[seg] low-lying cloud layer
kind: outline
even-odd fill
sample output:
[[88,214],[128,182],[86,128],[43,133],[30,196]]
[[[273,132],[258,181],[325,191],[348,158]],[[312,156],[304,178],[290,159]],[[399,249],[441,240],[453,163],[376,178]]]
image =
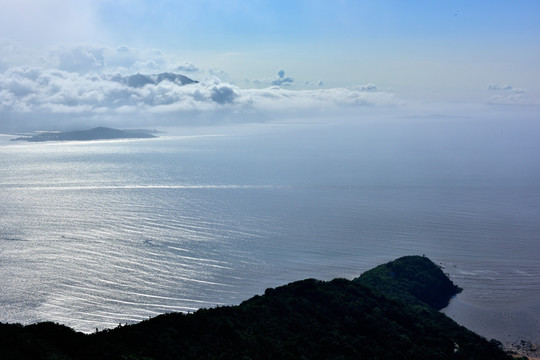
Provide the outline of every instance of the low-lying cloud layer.
[[[134,127],[145,126],[149,127],[191,125],[228,122],[265,121],[276,119],[321,116],[337,116],[346,112],[360,114],[359,109],[388,108],[393,109],[404,102],[392,93],[370,83],[345,88],[341,87],[331,88],[325,87],[323,82],[297,82],[283,70],[276,71],[275,75],[257,80],[246,80],[244,88],[228,81],[228,75],[219,69],[204,69],[192,63],[180,60],[155,49],[139,50],[123,46],[115,48],[96,45],[80,45],[68,48],[57,48],[44,55],[35,54],[12,41],[0,41],[0,131],[16,131],[78,128],[92,125]],[[507,85],[490,85],[487,104],[512,105],[535,104],[525,90]]]
[[[81,123],[106,125],[125,124],[156,126],[194,124],[202,117],[206,119],[215,115],[215,122],[225,115],[229,119],[236,117],[241,121],[262,118],[257,114],[308,112],[313,113],[345,107],[373,105],[395,105],[396,101],[391,93],[380,91],[373,85],[359,86],[353,89],[342,88],[306,90],[295,90],[290,86],[295,81],[281,69],[264,88],[247,89],[222,81],[211,72],[206,73],[191,63],[174,63],[158,50],[142,52],[124,47],[114,49],[87,46],[56,50],[50,58],[42,61],[42,66],[11,66],[10,58],[3,59],[4,71],[0,73],[0,130],[13,131],[52,127],[78,127]],[[169,72],[158,72],[165,68],[173,69]],[[150,71],[145,73],[134,70]]]

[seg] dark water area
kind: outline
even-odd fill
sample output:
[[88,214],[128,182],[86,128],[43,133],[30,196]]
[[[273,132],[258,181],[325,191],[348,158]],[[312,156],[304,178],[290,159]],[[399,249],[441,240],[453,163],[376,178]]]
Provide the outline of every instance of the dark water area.
[[439,122],[390,120],[355,122],[286,123],[175,130],[155,139],[83,142],[13,143],[7,135],[0,138],[0,321],[29,323],[46,320],[59,322],[86,332],[139,321],[169,311],[193,311],[199,308],[238,303],[270,287],[305,278],[353,278],[372,267],[403,255],[424,254],[440,265],[463,290],[444,311],[455,320],[486,337],[508,342],[523,338],[540,344],[540,178],[538,128],[533,122],[444,120]]

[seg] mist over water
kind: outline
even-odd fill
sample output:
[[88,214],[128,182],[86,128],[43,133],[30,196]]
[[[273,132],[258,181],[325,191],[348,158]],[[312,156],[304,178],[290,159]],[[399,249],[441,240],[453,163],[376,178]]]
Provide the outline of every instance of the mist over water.
[[524,338],[540,343],[540,224],[540,167],[538,163],[540,128],[527,120],[411,120],[353,121],[333,119],[327,122],[236,125],[227,127],[175,129],[157,139],[58,143],[33,143],[9,142],[10,137],[0,136],[0,288],[0,322],[56,321],[86,332],[136,322],[164,312],[185,311],[225,304],[236,304],[271,287],[306,278],[356,277],[369,268],[404,255],[424,254],[443,266],[457,284],[465,289],[444,312],[478,333],[506,342]]

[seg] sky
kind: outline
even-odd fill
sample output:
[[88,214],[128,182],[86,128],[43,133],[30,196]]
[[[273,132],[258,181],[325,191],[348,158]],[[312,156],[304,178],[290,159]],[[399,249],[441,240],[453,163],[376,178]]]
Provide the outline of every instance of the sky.
[[[540,2],[534,0],[512,1],[451,1],[273,0],[201,0],[197,1],[139,0],[22,0],[16,1],[0,0],[0,131],[46,126],[51,120],[61,124],[88,122],[108,124],[128,118],[135,122],[177,125],[216,118],[264,119],[341,111],[348,113],[386,109],[393,111],[445,114],[459,108],[459,115],[467,115],[471,108],[488,114],[514,111],[534,117],[540,105]],[[140,73],[148,75],[174,71],[199,82],[189,85],[161,82],[135,88],[117,79]]]

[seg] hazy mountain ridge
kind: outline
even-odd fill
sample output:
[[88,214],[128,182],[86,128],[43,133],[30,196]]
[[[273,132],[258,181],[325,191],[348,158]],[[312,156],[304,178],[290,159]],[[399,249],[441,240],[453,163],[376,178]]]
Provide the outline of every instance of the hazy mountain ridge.
[[[497,342],[487,340],[460,326],[424,301],[426,296],[438,303],[444,303],[459,290],[450,280],[440,282],[442,270],[427,258],[418,256],[403,257],[382,267],[391,269],[394,274],[391,287],[398,286],[402,291],[387,296],[386,291],[388,278],[381,267],[367,272],[355,280],[337,279],[328,282],[310,279],[295,282],[273,289],[267,289],[264,295],[254,297],[237,306],[229,306],[200,310],[192,314],[175,313],[162,315],[143,322],[89,335],[79,334],[64,326],[47,323],[26,326],[0,325],[0,357],[14,359],[48,359],[52,358],[73,359],[243,359],[362,359],[511,359],[499,347]],[[369,286],[381,282],[383,286]],[[423,294],[416,298],[415,293]]]
[[136,74],[127,76],[115,75],[110,78],[113,81],[121,83],[131,87],[137,88],[142,87],[148,84],[156,85],[164,81],[169,81],[178,85],[185,85],[197,83],[199,82],[186,76],[178,74],[167,72],[163,73],[147,75],[138,73]]

